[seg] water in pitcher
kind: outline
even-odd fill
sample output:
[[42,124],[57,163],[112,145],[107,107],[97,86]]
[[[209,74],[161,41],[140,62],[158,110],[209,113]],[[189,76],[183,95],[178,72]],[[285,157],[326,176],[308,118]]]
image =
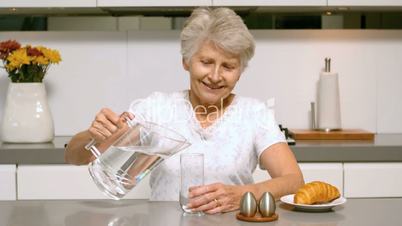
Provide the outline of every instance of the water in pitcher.
[[168,152],[160,149],[160,148],[152,150],[148,147],[135,146],[131,147],[118,147],[112,146],[107,150],[97,159],[91,163],[90,172],[92,177],[96,178],[96,182],[98,186],[105,194],[114,199],[119,200],[124,196],[134,187],[154,168],[159,165],[162,161],[170,156]]

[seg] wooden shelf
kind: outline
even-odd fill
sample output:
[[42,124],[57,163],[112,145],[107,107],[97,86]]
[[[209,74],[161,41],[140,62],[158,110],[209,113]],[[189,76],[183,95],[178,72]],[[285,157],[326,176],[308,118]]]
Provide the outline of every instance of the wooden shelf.
[[374,140],[374,133],[365,130],[357,129],[345,129],[337,131],[328,131],[330,132],[316,130],[298,129],[289,129],[289,134],[293,139],[298,140]]

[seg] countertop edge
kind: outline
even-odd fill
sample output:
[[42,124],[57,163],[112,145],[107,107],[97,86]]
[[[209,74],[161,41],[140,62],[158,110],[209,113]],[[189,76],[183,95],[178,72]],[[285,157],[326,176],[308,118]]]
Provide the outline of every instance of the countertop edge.
[[[377,134],[375,142],[343,141],[296,141],[296,145],[291,145],[290,147],[299,163],[308,162],[402,162],[402,134]],[[64,145],[72,138],[68,136],[57,136],[51,143],[33,144],[16,144],[0,143],[0,164],[67,164],[64,160]]]

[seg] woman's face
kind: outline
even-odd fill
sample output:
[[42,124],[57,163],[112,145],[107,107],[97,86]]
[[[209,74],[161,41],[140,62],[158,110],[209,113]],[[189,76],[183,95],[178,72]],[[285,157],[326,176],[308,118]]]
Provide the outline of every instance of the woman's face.
[[220,106],[220,102],[230,95],[240,77],[241,73],[240,57],[226,52],[216,46],[211,42],[205,42],[192,57],[188,63],[183,60],[183,65],[185,70],[189,71],[190,75],[190,91],[192,98],[193,105],[213,105]]

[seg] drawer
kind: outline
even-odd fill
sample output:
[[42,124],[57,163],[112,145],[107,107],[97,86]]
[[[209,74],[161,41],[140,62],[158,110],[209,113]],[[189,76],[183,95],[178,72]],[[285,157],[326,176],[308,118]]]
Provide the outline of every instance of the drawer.
[[[337,187],[343,195],[343,163],[300,163],[299,166],[303,174],[305,182],[317,181],[323,181],[331,184]],[[261,169],[257,167],[256,171],[254,172],[253,177],[255,182],[260,182],[271,178],[266,171]]]
[[343,180],[343,164],[341,163],[300,163],[299,165],[303,173],[304,178],[305,182],[306,183],[314,181],[322,181],[330,184],[338,188],[338,189],[342,196],[343,194],[344,185]]
[[[22,200],[37,199],[109,199],[96,186],[90,177],[87,166],[55,165],[22,165],[18,167],[18,199]],[[148,199],[150,194],[149,183],[148,184],[149,178],[148,175],[143,181],[128,194],[127,194],[125,198],[130,199]]]
[[345,185],[345,193],[346,197],[358,198],[369,197],[402,197],[402,163],[344,163]]
[[14,165],[0,165],[0,200],[16,200],[16,166]]

